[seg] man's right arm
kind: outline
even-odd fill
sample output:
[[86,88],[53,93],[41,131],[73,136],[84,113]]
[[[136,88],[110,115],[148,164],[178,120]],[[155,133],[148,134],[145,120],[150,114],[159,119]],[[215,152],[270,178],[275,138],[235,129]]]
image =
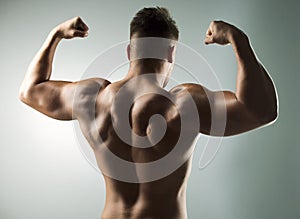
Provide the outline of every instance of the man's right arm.
[[[218,44],[225,45],[230,43],[233,47],[237,61],[238,67],[236,86],[236,92],[224,91],[211,91],[200,85],[192,84],[186,84],[185,86],[192,95],[197,105],[200,118],[200,132],[211,135],[220,136],[226,136],[238,134],[251,130],[269,123],[276,120],[278,107],[277,104],[277,94],[273,83],[270,77],[264,68],[257,59],[251,47],[247,36],[242,31],[230,24],[220,21],[213,21],[210,25],[206,33],[205,44]],[[223,110],[226,116],[226,122],[221,115]]]

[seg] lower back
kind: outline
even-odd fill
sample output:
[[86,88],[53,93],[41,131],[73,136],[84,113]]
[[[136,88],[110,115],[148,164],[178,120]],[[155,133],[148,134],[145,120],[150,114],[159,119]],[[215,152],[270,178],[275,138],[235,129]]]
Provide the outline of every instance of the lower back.
[[102,215],[102,219],[113,219],[111,218],[126,219],[158,219],[162,218],[175,219],[183,219],[187,218],[186,214],[186,186],[190,168],[191,160],[188,160],[187,162],[167,177],[152,182],[137,184],[139,183],[128,183],[115,180],[105,176],[106,188],[106,201],[104,210]]

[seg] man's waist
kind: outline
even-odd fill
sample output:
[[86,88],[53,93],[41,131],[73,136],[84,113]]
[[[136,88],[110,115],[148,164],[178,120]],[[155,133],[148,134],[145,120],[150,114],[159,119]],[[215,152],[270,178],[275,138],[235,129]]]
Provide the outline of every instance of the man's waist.
[[186,204],[184,199],[180,200],[162,198],[159,200],[155,199],[151,200],[141,200],[137,201],[134,205],[129,205],[125,203],[115,202],[106,202],[104,210],[102,215],[102,219],[108,219],[112,218],[125,219],[158,219],[162,218],[175,219],[185,219],[187,214],[186,208]]

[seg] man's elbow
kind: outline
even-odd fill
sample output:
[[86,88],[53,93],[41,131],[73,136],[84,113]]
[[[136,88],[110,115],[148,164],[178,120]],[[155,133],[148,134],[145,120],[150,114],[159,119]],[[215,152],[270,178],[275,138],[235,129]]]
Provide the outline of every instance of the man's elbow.
[[265,121],[265,124],[272,123],[276,121],[278,117],[278,112],[277,111],[275,112],[270,114]]
[[21,88],[19,91],[19,97],[18,95],[19,100],[26,104],[28,104],[28,103],[30,99],[30,92],[27,90]]
[[279,114],[278,112],[278,108],[277,104],[273,106],[272,106],[270,110],[260,119],[262,124],[264,125],[267,124],[275,122],[277,119]]
[[24,91],[20,89],[19,92],[19,96],[18,97],[20,101],[25,102],[26,98],[26,92],[24,92]]

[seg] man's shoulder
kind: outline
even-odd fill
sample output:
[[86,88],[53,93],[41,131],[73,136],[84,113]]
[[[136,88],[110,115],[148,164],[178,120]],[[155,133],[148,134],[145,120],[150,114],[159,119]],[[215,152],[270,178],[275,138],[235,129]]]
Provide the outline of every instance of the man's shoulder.
[[77,92],[81,94],[91,94],[97,92],[98,92],[108,86],[111,82],[105,79],[101,78],[90,78],[82,80],[81,80],[77,82]]
[[95,102],[95,99],[99,93],[105,89],[109,84],[111,84],[108,80],[100,78],[90,78],[82,80],[81,80],[77,82],[77,85],[76,90],[74,96],[74,102],[76,103],[77,107],[81,106],[86,107],[86,105],[92,103],[90,102]]
[[169,91],[174,97],[179,106],[183,106],[187,107],[192,104],[192,105],[196,104],[198,106],[206,107],[207,105],[208,98],[210,95],[211,91],[204,86],[200,84],[192,83],[183,83],[185,84],[180,84],[174,87]]
[[109,80],[101,78],[95,77],[94,78],[90,78],[80,81],[81,84],[85,86],[97,86],[103,88],[104,88],[110,84],[112,83]]
[[206,88],[203,85],[194,83],[182,83],[184,84],[180,84],[175,86],[168,91],[173,94],[182,93],[188,92],[189,94],[196,93],[200,92],[200,93],[204,92]]
[[204,100],[206,101],[209,90],[200,84],[192,83],[183,83],[185,84],[180,84],[174,87],[169,91],[174,97],[177,101],[177,102],[182,104],[186,104],[186,102],[192,100],[198,104]]

